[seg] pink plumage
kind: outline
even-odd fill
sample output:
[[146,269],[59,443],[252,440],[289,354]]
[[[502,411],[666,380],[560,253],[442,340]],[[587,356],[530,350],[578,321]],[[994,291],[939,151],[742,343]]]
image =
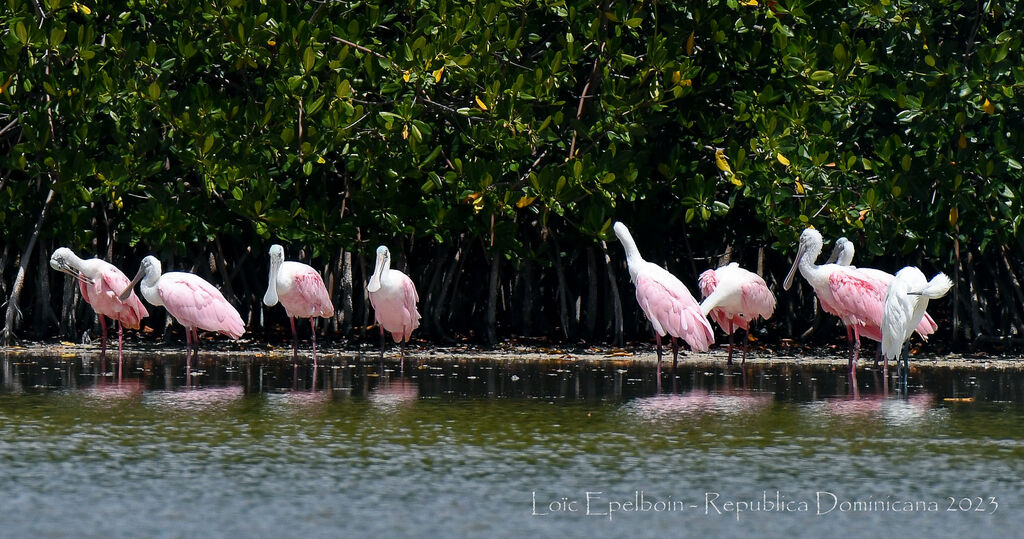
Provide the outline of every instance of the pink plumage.
[[396,274],[399,285],[396,293],[386,294],[380,292],[370,293],[369,297],[374,309],[376,322],[385,330],[391,333],[394,342],[407,342],[411,336],[412,331],[418,327],[420,316],[417,309],[418,295],[413,282],[409,277],[395,270],[390,270]]
[[181,272],[164,273],[156,285],[156,289],[166,310],[181,324],[187,328],[195,328],[222,333],[234,339],[240,338],[244,333],[244,324],[237,310],[228,302],[217,288],[194,274]]
[[749,323],[758,318],[768,319],[774,314],[776,299],[763,279],[756,274],[738,266],[735,262],[716,269],[708,269],[700,275],[698,283],[703,299],[701,309],[727,333],[733,333],[738,327],[749,331]]
[[106,316],[118,322],[119,346],[119,356],[122,350],[123,338],[123,326],[138,330],[142,318],[148,316],[148,312],[134,291],[122,300],[119,295],[125,288],[130,286],[130,281],[117,267],[105,261],[95,258],[84,260],[75,255],[70,249],[62,247],[56,250],[51,257],[50,264],[52,268],[72,276],[78,280],[82,297],[91,305],[98,315],[102,330],[101,353],[105,353],[107,337]]
[[129,285],[130,281],[119,269],[112,265],[104,262],[104,266],[101,271],[85,276],[93,280],[92,285],[80,279],[79,286],[83,297],[94,309],[99,314],[118,321],[122,326],[132,329],[139,329],[141,319],[148,316],[148,312],[136,294],[131,294],[127,300],[123,302],[118,299],[117,295]]
[[[759,318],[769,319],[775,311],[776,299],[762,278],[756,274],[740,267],[735,262],[719,268],[707,270],[700,275],[698,283],[703,299],[700,310],[717,323],[729,336],[729,346],[727,363],[732,364],[733,342],[733,334],[738,327],[749,332],[749,324]],[[745,340],[743,352],[743,362],[745,362],[747,347]]]
[[375,318],[381,329],[382,339],[381,357],[383,358],[383,331],[390,332],[394,341],[402,344],[401,359],[404,368],[404,345],[409,339],[413,330],[418,327],[420,316],[417,309],[418,295],[414,283],[406,274],[390,267],[390,251],[383,245],[378,247],[374,273],[367,284],[366,288],[375,313]]
[[[792,267],[785,281],[785,289],[789,288],[798,269],[815,291],[822,309],[841,318],[846,328],[851,346],[850,367],[854,367],[859,355],[859,341],[861,336],[877,341],[882,341],[881,327],[886,293],[893,276],[879,270],[828,263],[821,265],[815,263],[823,245],[823,240],[819,231],[809,228],[801,232],[799,248]],[[924,338],[938,329],[933,319],[925,315],[915,330]]]
[[636,297],[644,313],[660,337],[666,335],[683,339],[695,351],[706,352],[713,341],[713,333],[707,320],[703,315],[696,300],[680,281],[666,272],[672,279],[667,279],[665,275],[640,271],[636,278]]
[[198,353],[198,329],[222,333],[236,339],[240,338],[244,333],[244,324],[237,310],[228,302],[217,288],[203,279],[191,273],[179,272],[162,273],[162,268],[159,260],[152,256],[147,256],[143,260],[135,277],[121,296],[125,298],[133,286],[141,281],[140,290],[143,297],[152,305],[165,307],[168,313],[186,328],[186,347],[188,359],[192,359],[188,352],[195,343],[194,355]]
[[613,230],[625,250],[627,265],[631,279],[636,288],[636,297],[641,309],[651,324],[657,345],[658,365],[658,383],[660,388],[661,338],[666,335],[671,336],[674,366],[678,355],[676,339],[681,338],[695,351],[705,352],[713,342],[713,334],[711,326],[693,296],[681,281],[665,269],[642,258],[627,227],[619,221],[613,225]]
[[282,246],[274,244],[270,249],[270,268],[268,288],[264,298],[264,305],[272,306],[280,301],[288,316],[293,335],[293,357],[297,360],[297,334],[293,318],[309,318],[312,330],[313,358],[316,363],[316,338],[315,317],[331,318],[334,314],[334,308],[322,278],[316,270],[308,265],[292,261],[284,261],[284,251]]

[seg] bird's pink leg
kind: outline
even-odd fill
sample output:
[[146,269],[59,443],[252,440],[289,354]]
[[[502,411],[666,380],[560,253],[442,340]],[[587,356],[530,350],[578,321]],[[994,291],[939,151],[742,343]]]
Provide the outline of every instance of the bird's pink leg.
[[656,344],[657,357],[656,372],[656,388],[657,392],[661,393],[661,370],[660,368],[662,359],[662,355],[661,336],[655,332]]
[[853,333],[853,329],[850,325],[846,325],[848,344],[849,347],[848,352],[848,361],[853,362],[853,346],[854,340]]
[[729,335],[729,340],[727,361],[727,365],[732,365],[733,346],[734,340],[734,334],[732,320],[730,319],[727,323],[727,327],[726,329]]
[[673,375],[675,375],[677,369],[678,351],[678,345],[677,338],[673,336],[671,339],[671,344],[673,355]]
[[380,350],[380,359],[383,365],[384,354],[385,340],[385,335],[383,326],[380,326],[381,343]]
[[859,349],[860,345],[859,336],[859,330],[855,324],[853,331],[854,336],[853,351],[853,355],[849,366],[851,370],[854,370],[857,363],[859,359]]
[[105,356],[106,345],[107,337],[107,327],[104,315],[98,314],[101,326],[102,331],[101,340],[101,356]]
[[745,332],[744,339],[743,351],[742,356],[741,365],[745,365],[745,359],[748,352],[748,348],[750,339],[749,335],[750,331],[748,324],[748,328]]
[[118,349],[119,354],[118,356],[120,364],[123,354],[123,327],[119,320],[118,323],[118,334],[119,338]]
[[406,340],[404,338],[400,344],[400,374],[404,377],[404,357]]
[[315,317],[310,317],[310,323],[312,332],[311,334],[312,338],[312,342],[314,371],[317,364],[316,347],[316,336]]
[[289,320],[293,337],[293,363],[297,363],[297,333],[295,325],[294,318],[289,316]]

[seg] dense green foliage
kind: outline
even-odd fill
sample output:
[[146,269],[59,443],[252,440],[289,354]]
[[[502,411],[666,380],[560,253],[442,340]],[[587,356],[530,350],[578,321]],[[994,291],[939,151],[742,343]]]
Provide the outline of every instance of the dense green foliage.
[[[293,2],[274,1],[77,3],[64,0],[4,0],[0,65],[0,224],[5,233],[0,270],[7,285],[53,189],[34,252],[41,264],[57,243],[114,258],[129,274],[147,251],[210,275],[235,290],[245,313],[258,312],[268,245],[278,241],[324,268],[332,281],[356,282],[351,292],[334,284],[336,297],[361,308],[362,255],[384,242],[407,258],[425,302],[425,334],[486,333],[614,338],[616,286],[626,312],[626,334],[642,330],[609,225],[616,218],[634,227],[646,258],[666,265],[690,284],[730,246],[733,257],[780,279],[800,229],[811,223],[829,238],[847,234],[861,250],[856,263],[892,270],[909,263],[950,273],[958,284],[946,316],[966,339],[1019,337],[1024,328],[1020,275],[1024,186],[1021,159],[1024,12],[1013,2],[812,1],[598,2],[569,1]],[[779,288],[781,325],[807,324],[812,303],[805,292],[787,299]]]

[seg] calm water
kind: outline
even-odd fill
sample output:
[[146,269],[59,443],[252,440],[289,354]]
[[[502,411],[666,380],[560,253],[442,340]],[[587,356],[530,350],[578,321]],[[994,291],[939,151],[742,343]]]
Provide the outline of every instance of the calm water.
[[1024,521],[1024,373],[1017,371],[918,369],[911,373],[909,394],[900,399],[875,371],[861,370],[854,386],[843,369],[782,365],[726,368],[720,364],[681,368],[674,379],[665,372],[659,394],[653,368],[638,362],[429,361],[408,363],[404,372],[371,359],[292,367],[290,362],[221,358],[202,361],[187,373],[182,358],[125,359],[119,379],[117,366],[90,354],[48,358],[0,354],[0,497],[4,502],[3,536],[243,536],[552,537],[703,535],[829,536],[848,529],[860,535],[1014,536]]

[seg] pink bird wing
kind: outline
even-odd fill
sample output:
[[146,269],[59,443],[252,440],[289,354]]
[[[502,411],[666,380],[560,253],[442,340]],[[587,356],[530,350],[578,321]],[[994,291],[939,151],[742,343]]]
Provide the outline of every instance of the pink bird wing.
[[698,281],[698,285],[702,298],[707,298],[716,288],[718,284],[717,274],[716,274],[714,269],[709,269],[700,274]]
[[295,289],[305,302],[309,303],[314,316],[329,317],[334,316],[334,308],[321,276],[314,269],[310,268],[308,270],[296,275],[295,280]]
[[133,329],[139,329],[141,319],[147,317],[149,313],[136,294],[132,292],[126,301],[121,301],[117,296],[131,284],[129,279],[122,273],[115,269],[102,272],[102,279],[99,283],[101,291],[97,298],[97,302],[103,302],[104,314],[119,321],[123,326]]
[[417,309],[418,295],[413,282],[408,277],[403,275],[400,294],[396,294],[388,296],[377,293],[370,293],[370,299],[374,309],[376,322],[384,329],[391,333],[393,338],[398,343],[409,339],[413,330],[418,327],[420,316]]
[[915,329],[916,332],[925,340],[927,340],[927,336],[935,332],[938,328],[937,324],[931,316],[926,311],[921,321]]
[[753,320],[759,317],[766,319],[770,318],[774,312],[776,304],[776,299],[766,284],[763,279],[757,278],[745,282],[742,286],[742,308],[748,320]]
[[197,327],[205,330],[223,333],[235,339],[240,338],[244,333],[244,325],[239,314],[215,287],[198,277],[188,274],[178,274],[173,277],[168,277],[175,274],[165,274],[157,284],[158,292],[168,312],[186,327]]
[[877,340],[881,340],[881,323],[884,307],[885,288],[880,288],[879,284],[873,280],[864,278],[854,271],[834,271],[829,278],[829,286],[834,300],[838,315],[848,324],[852,323],[859,326],[858,331],[862,336]]
[[666,334],[684,339],[694,351],[707,351],[713,340],[713,334],[709,323],[703,315],[697,302],[684,286],[667,287],[656,279],[643,275],[638,275],[636,282],[636,295],[641,308],[659,334]]

